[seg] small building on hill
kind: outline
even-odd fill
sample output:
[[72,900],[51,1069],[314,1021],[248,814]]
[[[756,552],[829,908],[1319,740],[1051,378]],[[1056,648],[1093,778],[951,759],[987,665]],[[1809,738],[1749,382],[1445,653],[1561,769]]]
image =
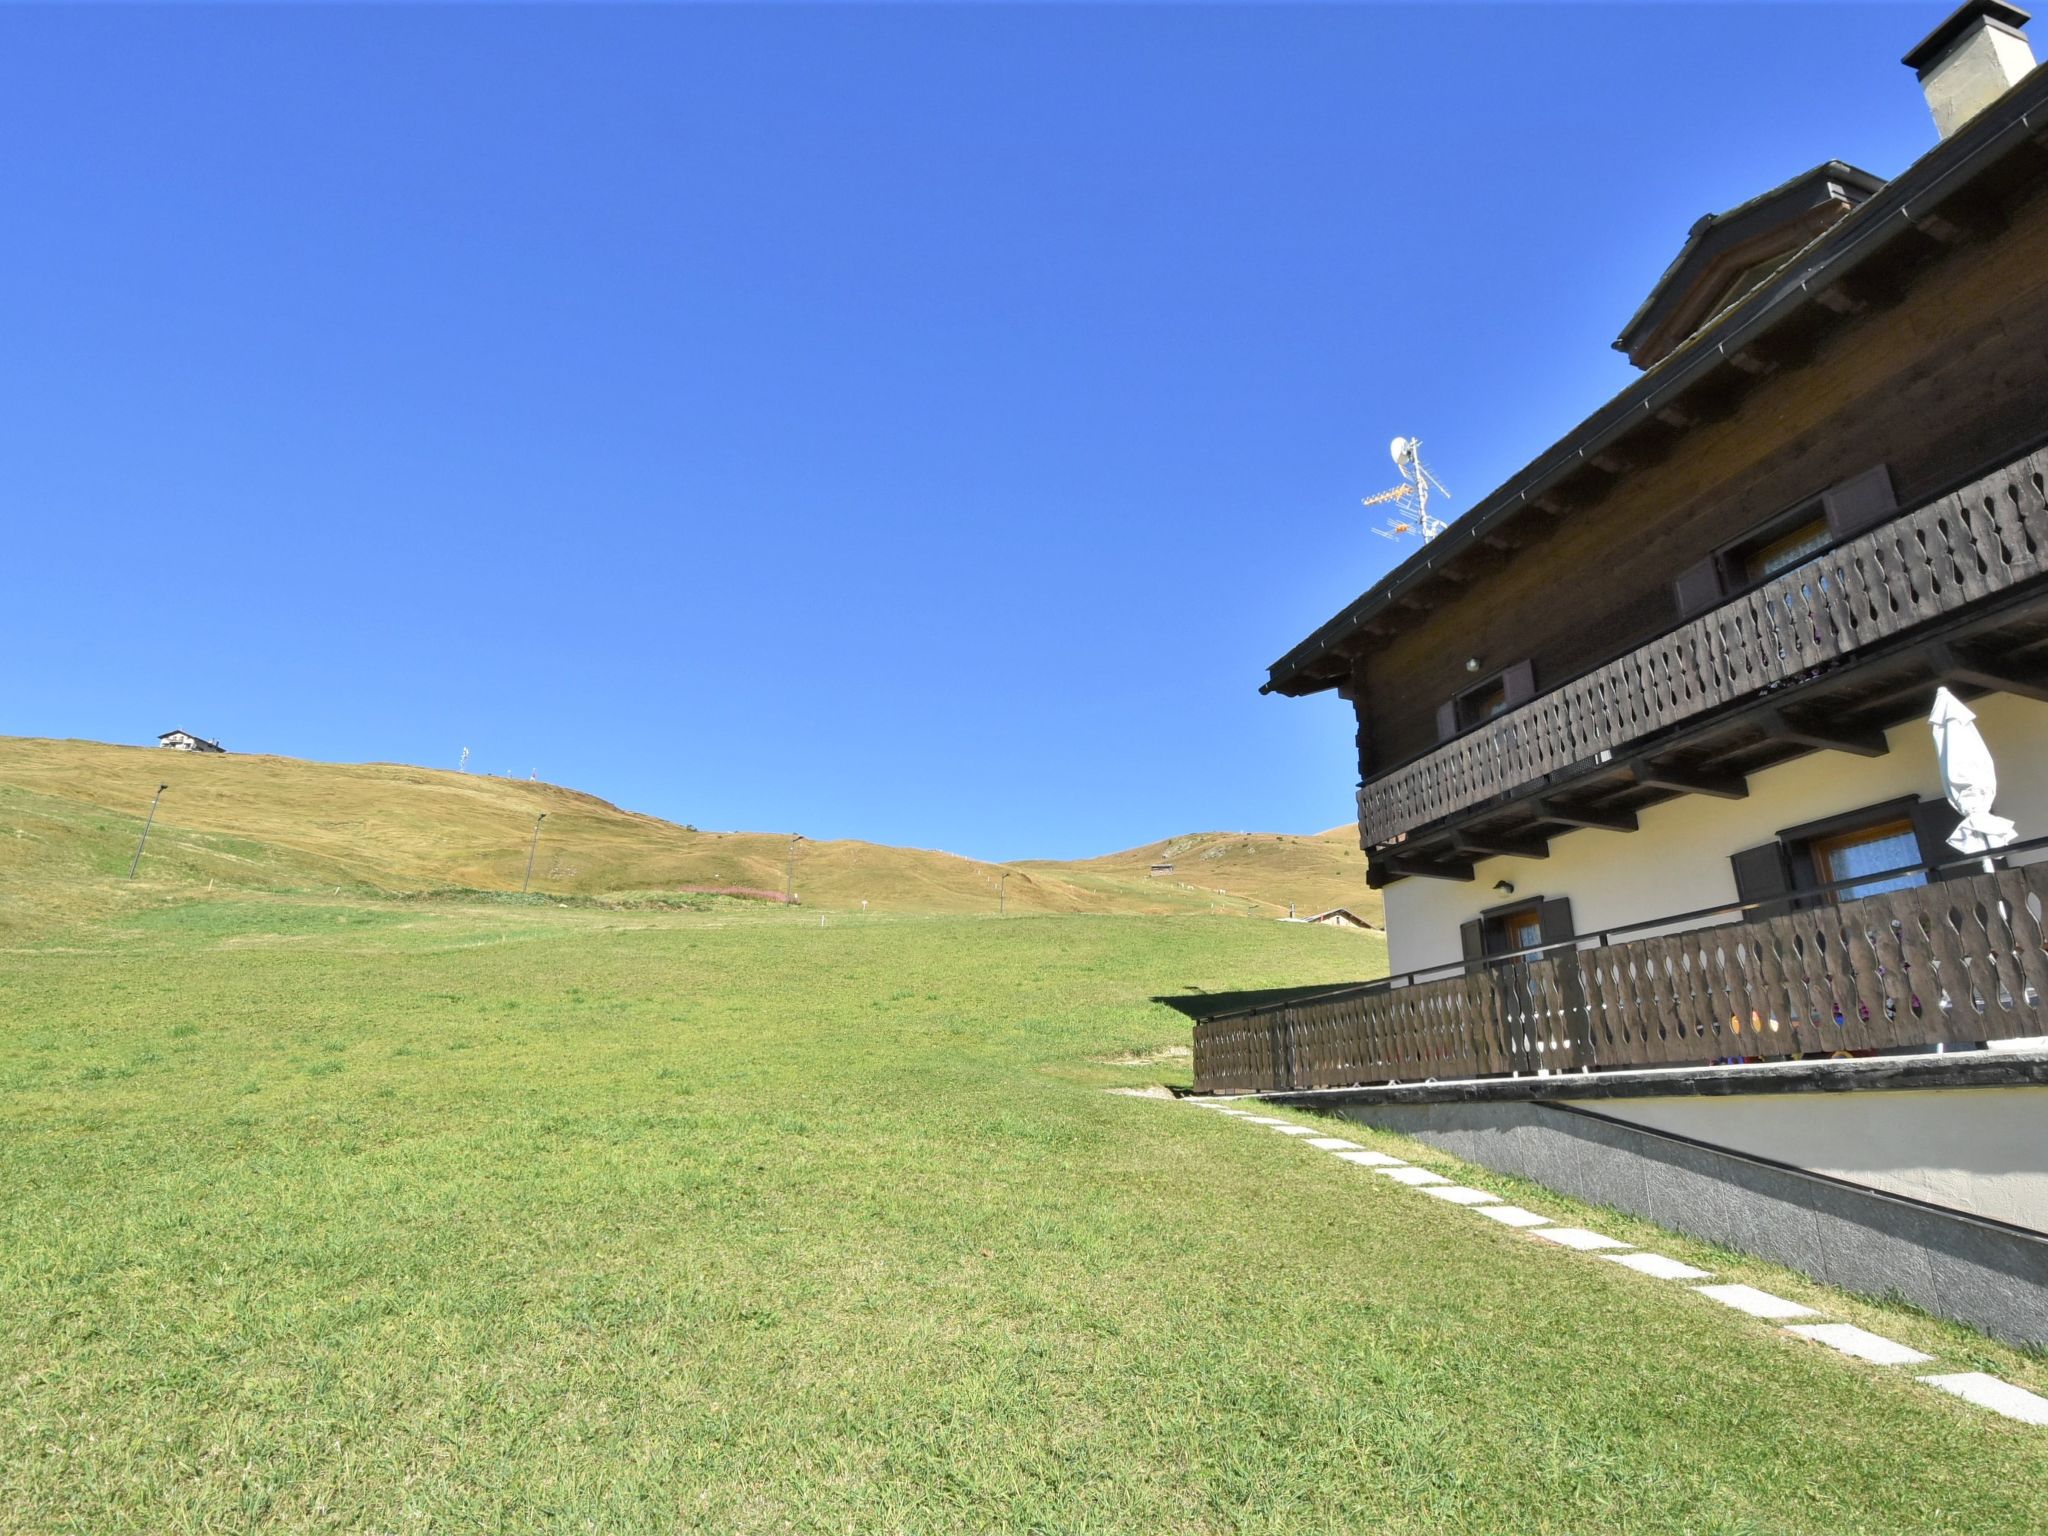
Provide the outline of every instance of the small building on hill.
[[1286,922],[1313,924],[1362,931],[1376,931],[1377,926],[1346,908],[1340,907],[1310,915],[1288,917],[1279,920]]
[[175,729],[161,734],[158,739],[159,748],[202,753],[224,753],[225,749],[218,741],[202,738],[193,733],[180,729]]
[[1175,864],[1170,861],[1162,861],[1151,864],[1148,871],[1149,877],[1156,878],[1169,876],[1175,873]]

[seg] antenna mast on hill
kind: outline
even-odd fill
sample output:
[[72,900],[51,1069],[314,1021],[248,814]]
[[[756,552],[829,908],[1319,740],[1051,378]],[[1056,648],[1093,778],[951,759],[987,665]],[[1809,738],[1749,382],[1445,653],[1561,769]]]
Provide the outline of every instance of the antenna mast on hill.
[[1450,493],[1423,464],[1419,454],[1419,439],[1397,436],[1390,443],[1390,455],[1402,478],[1400,486],[1362,499],[1366,507],[1391,503],[1395,515],[1383,526],[1372,531],[1394,541],[1414,534],[1427,544],[1444,530],[1446,521],[1429,513],[1431,490],[1448,500]]

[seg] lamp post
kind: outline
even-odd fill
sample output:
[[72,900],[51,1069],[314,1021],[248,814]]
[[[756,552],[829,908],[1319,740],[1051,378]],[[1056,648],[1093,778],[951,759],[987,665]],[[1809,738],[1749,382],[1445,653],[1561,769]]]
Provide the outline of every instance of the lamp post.
[[999,873],[999,918],[1006,915],[1006,883],[1009,871],[1005,870]]
[[541,825],[547,813],[542,812],[537,815],[534,825],[527,863],[521,893],[526,895],[530,885],[530,881]]
[[139,864],[153,821],[154,815],[163,792],[168,788],[168,784],[160,782],[148,812],[128,874],[129,880],[135,878]]
[[790,837],[787,856],[784,900],[786,905],[793,903],[794,890],[793,886],[794,868],[797,852],[797,846],[802,840],[801,835],[792,833]]

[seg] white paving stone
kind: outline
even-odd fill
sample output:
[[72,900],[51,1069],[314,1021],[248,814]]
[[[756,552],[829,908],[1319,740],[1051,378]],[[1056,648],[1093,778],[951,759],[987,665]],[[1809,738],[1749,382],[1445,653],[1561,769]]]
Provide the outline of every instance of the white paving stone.
[[1357,1165],[1382,1168],[1406,1166],[1402,1160],[1375,1151],[1363,1150],[1361,1151],[1340,1151],[1335,1154],[1339,1159]]
[[1985,1373],[1964,1373],[1922,1376],[1917,1379],[1960,1398],[2010,1418],[2034,1425],[2048,1426],[2048,1399]]
[[1707,1279],[1710,1273],[1666,1256],[1644,1252],[1631,1252],[1620,1254],[1601,1254],[1602,1258],[1652,1277],[1671,1280]]
[[1551,1219],[1515,1205],[1487,1205],[1474,1208],[1477,1213],[1508,1226],[1525,1228],[1547,1225]]
[[1274,1126],[1281,1134],[1293,1136],[1314,1136],[1316,1133],[1313,1127],[1284,1124]]
[[1818,1342],[1845,1354],[1879,1365],[1898,1365],[1924,1363],[1933,1357],[1854,1325],[1834,1323],[1828,1324],[1787,1325],[1786,1332]]
[[1257,1116],[1247,1116],[1250,1123],[1271,1126],[1286,1126],[1292,1123],[1282,1119],[1273,1117]]
[[1358,1144],[1341,1138],[1322,1136],[1318,1136],[1309,1140],[1305,1145],[1322,1150],[1336,1151],[1343,1150],[1359,1150]]
[[1740,1283],[1719,1285],[1694,1287],[1697,1293],[1752,1316],[1771,1319],[1820,1316],[1816,1310]]
[[1498,1197],[1484,1191],[1468,1187],[1455,1185],[1426,1186],[1423,1192],[1433,1197],[1458,1205],[1476,1206],[1498,1201]]
[[1383,1175],[1404,1184],[1415,1186],[1435,1184],[1447,1184],[1451,1182],[1443,1176],[1423,1169],[1406,1166],[1384,1167],[1379,1170]]
[[1587,1229],[1555,1226],[1533,1231],[1533,1235],[1559,1245],[1583,1251],[1626,1248],[1630,1245]]

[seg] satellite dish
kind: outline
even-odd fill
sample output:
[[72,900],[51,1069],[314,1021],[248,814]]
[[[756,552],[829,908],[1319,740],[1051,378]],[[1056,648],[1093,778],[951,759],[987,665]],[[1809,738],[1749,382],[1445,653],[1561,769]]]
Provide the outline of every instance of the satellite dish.
[[1392,504],[1399,518],[1374,531],[1384,537],[1396,539],[1417,534],[1425,544],[1433,540],[1446,526],[1445,520],[1429,511],[1431,491],[1448,499],[1449,493],[1420,460],[1420,440],[1403,435],[1394,437],[1388,447],[1402,482],[1393,488],[1362,499],[1365,506]]

